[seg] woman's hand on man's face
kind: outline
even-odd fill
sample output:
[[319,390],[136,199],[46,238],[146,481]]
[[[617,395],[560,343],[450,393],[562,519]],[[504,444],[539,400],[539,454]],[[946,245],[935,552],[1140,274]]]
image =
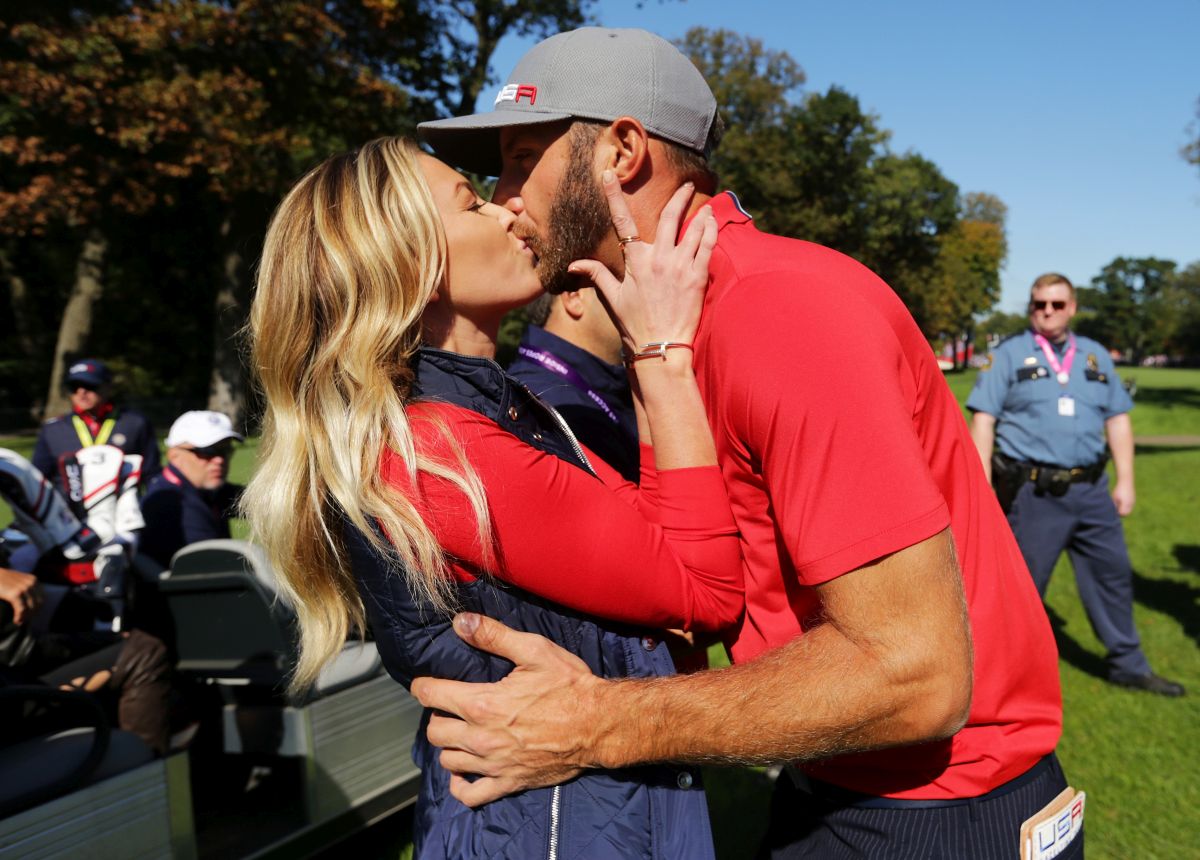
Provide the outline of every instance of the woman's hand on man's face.
[[593,260],[580,260],[571,264],[570,271],[590,278],[615,317],[628,351],[635,351],[644,344],[667,341],[691,344],[698,324],[708,281],[708,265],[717,237],[717,225],[710,207],[703,207],[696,214],[677,245],[674,241],[694,192],[693,184],[687,182],[675,192],[662,211],[653,244],[636,238],[637,228],[620,185],[612,171],[604,171],[602,184],[617,235],[623,239],[622,248],[625,259],[625,277],[620,281],[602,264]]

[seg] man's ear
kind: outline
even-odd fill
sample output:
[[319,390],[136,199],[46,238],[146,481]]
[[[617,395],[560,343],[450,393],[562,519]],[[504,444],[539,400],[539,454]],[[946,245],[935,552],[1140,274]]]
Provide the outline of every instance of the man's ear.
[[606,145],[603,150],[604,156],[600,169],[612,169],[618,181],[624,186],[638,176],[647,161],[649,146],[649,137],[643,125],[636,119],[626,115],[611,122],[603,131],[601,142]]
[[579,290],[567,291],[560,294],[560,303],[564,311],[574,320],[578,321],[583,315],[585,311],[585,304],[583,299]]

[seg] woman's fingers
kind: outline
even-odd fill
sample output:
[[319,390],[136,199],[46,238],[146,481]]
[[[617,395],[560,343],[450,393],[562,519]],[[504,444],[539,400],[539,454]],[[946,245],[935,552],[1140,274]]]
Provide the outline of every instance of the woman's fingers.
[[675,245],[675,240],[678,235],[680,225],[694,192],[694,184],[690,181],[685,183],[677,189],[661,212],[656,233],[656,245],[670,247]]
[[689,223],[687,228],[679,242],[678,248],[690,258],[694,258],[701,246],[705,233],[706,225],[712,218],[712,208],[706,205],[699,210]]
[[614,171],[606,169],[602,174],[602,189],[607,201],[613,226],[619,239],[637,236],[637,227],[629,209],[628,204],[620,184],[617,180]]
[[719,233],[717,221],[710,207],[705,207],[695,220],[699,221],[703,217],[702,229],[700,243],[694,258],[693,264],[696,270],[704,274],[704,283],[707,284],[709,263],[712,253],[716,246]]
[[606,266],[594,260],[586,259],[572,262],[568,267],[570,273],[587,277],[608,301],[611,302],[618,297],[621,285]]

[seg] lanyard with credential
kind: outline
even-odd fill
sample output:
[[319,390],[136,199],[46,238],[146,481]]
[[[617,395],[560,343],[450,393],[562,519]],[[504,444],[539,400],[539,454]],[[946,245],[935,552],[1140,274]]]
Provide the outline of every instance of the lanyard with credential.
[[577,388],[584,392],[586,396],[596,404],[614,424],[620,425],[620,419],[612,409],[599,394],[595,392],[583,377],[579,373],[556,356],[546,351],[532,349],[523,345],[518,347],[519,354],[534,361],[548,370],[561,376]]
[[97,435],[93,438],[88,427],[79,415],[72,415],[73,423],[83,448],[106,444],[115,426],[115,419],[109,418],[103,422]]
[[1034,333],[1035,340],[1041,348],[1048,362],[1056,373],[1056,380],[1063,386],[1068,385],[1070,372],[1076,352],[1076,342],[1073,333],[1069,337],[1068,347],[1061,362],[1059,360],[1049,342],[1041,333]]

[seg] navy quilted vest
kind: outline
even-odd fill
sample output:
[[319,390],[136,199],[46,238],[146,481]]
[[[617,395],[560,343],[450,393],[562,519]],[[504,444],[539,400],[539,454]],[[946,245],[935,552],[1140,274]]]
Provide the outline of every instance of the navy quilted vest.
[[[424,739],[424,719],[413,748],[414,760],[423,772],[414,825],[416,858],[549,858],[561,860],[712,858],[713,852],[707,808],[698,773],[681,766],[650,766],[614,771],[591,771],[561,786],[524,792],[471,811],[448,794],[449,775],[437,763],[437,750]],[[468,647],[453,633],[449,617],[414,599],[403,580],[355,529],[346,528],[347,547],[379,651],[390,674],[407,687],[414,677],[425,675],[472,681],[496,681],[511,671],[509,662]],[[479,580],[458,588],[461,609],[487,614],[516,629],[545,635],[584,660],[597,676],[634,677],[674,674],[673,664],[665,647],[649,634],[573,612],[501,582]],[[417,358],[414,392],[418,397],[448,402],[480,413],[529,444],[591,471],[575,440],[556,414],[489,360],[424,348]]]

